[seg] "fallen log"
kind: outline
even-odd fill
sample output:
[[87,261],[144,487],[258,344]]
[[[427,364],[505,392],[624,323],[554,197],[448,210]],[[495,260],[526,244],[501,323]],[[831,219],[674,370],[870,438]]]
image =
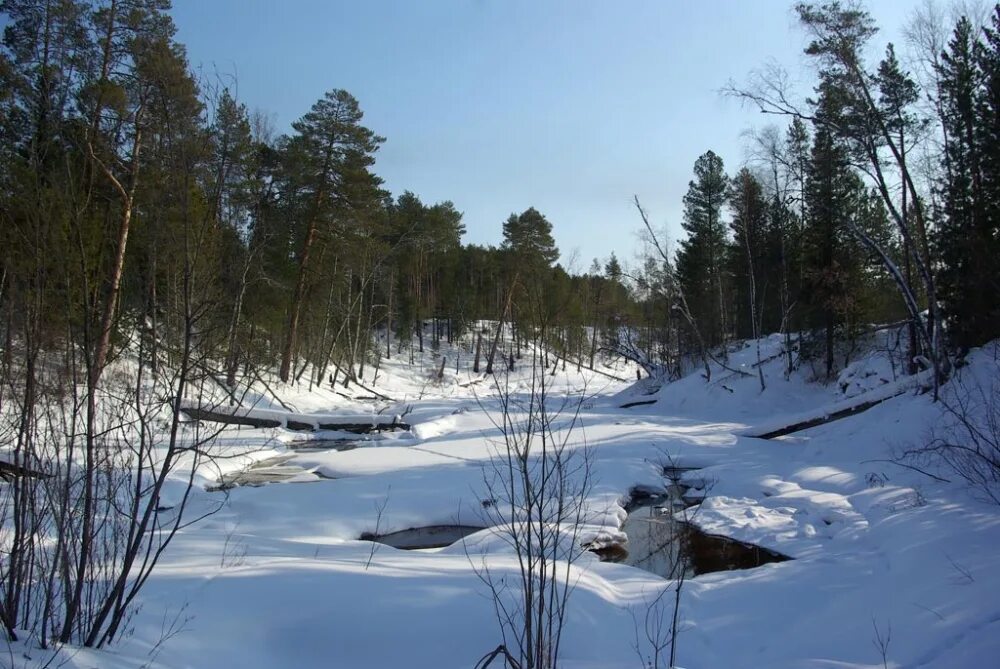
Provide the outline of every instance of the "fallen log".
[[412,427],[408,424],[394,419],[392,422],[362,423],[318,423],[319,430],[333,430],[350,432],[362,434],[366,433],[397,430],[404,431],[409,431]]
[[410,425],[400,421],[398,416],[387,417],[381,416],[362,419],[352,416],[340,420],[335,416],[313,416],[301,414],[289,414],[267,410],[250,410],[238,407],[232,412],[192,405],[184,405],[180,411],[193,420],[245,426],[257,428],[275,428],[282,427],[295,431],[318,431],[323,430],[340,431],[363,434],[388,430],[410,430]]
[[654,399],[653,400],[635,401],[629,402],[619,406],[621,408],[625,409],[638,406],[649,405],[655,404],[658,400]]
[[278,420],[256,417],[248,415],[237,415],[213,411],[191,406],[192,407],[182,407],[181,412],[186,415],[192,420],[246,426],[257,428],[267,428],[282,427],[282,422]]
[[743,436],[766,439],[770,439],[798,432],[862,413],[881,403],[915,389],[925,388],[932,377],[927,373],[933,370],[926,370],[915,375],[887,384],[856,397],[852,398],[808,412],[783,418],[743,430],[739,433]]
[[838,411],[794,423],[784,427],[766,432],[762,434],[746,435],[764,439],[771,439],[812,428],[861,413],[891,398],[879,398]]
[[4,461],[0,461],[0,479],[10,482],[16,477],[44,479],[51,478],[53,475]]
[[585,369],[592,372],[599,374],[617,381],[626,383],[630,382],[630,379],[623,378],[613,374],[585,365],[581,365],[582,369]]

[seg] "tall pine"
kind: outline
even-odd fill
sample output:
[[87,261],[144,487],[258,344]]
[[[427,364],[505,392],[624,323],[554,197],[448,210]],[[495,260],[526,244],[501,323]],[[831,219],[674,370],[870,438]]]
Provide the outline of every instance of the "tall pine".
[[728,302],[727,258],[728,242],[723,212],[727,199],[729,181],[725,173],[722,159],[712,151],[708,151],[697,159],[694,166],[695,179],[690,182],[688,191],[684,198],[684,216],[682,225],[688,237],[681,241],[677,259],[677,275],[692,315],[707,345],[716,345],[725,341],[728,328],[727,306]]
[[996,25],[989,31],[986,44],[978,45],[973,26],[964,16],[958,22],[941,61],[940,73],[940,90],[944,129],[947,137],[943,159],[945,177],[942,186],[942,217],[938,232],[938,244],[941,262],[940,278],[941,294],[952,342],[963,348],[983,343],[997,334],[1000,315],[997,304],[997,261],[996,214],[991,210],[989,191],[997,188],[992,166],[996,161],[987,155],[997,150],[991,140],[990,118],[997,106],[991,101],[990,88],[998,75],[996,69]]
[[731,263],[734,288],[734,321],[736,337],[748,338],[760,336],[761,315],[765,297],[778,286],[769,286],[766,270],[766,236],[768,220],[768,208],[761,183],[748,169],[743,168],[733,177],[729,203],[733,217],[730,224],[733,234],[733,241],[731,249]]
[[806,347],[803,357],[821,354],[827,380],[831,379],[835,371],[836,329],[843,323],[851,292],[849,265],[852,261],[847,226],[855,206],[854,198],[858,190],[857,177],[851,172],[847,150],[831,128],[839,110],[835,89],[822,88],[816,114],[817,120],[804,191],[806,218],[803,234],[803,254],[804,272],[801,296],[807,328],[818,335],[811,340],[819,346]]

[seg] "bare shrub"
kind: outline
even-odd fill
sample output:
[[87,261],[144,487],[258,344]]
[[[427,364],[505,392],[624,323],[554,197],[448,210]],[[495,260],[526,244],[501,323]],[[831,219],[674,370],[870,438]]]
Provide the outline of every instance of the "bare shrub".
[[[676,665],[678,641],[682,627],[681,604],[682,591],[691,573],[690,557],[683,547],[683,528],[693,520],[700,506],[689,507],[684,500],[684,493],[689,487],[682,482],[684,470],[672,455],[664,452],[659,464],[668,482],[668,500],[664,510],[671,540],[658,548],[667,562],[667,583],[660,589],[655,598],[644,607],[629,607],[629,613],[632,619],[635,634],[632,645],[644,669],[670,669]],[[704,497],[714,485],[714,481],[702,481],[698,489]]]
[[941,391],[939,403],[943,410],[942,419],[931,429],[926,443],[903,452],[901,460],[915,467],[922,467],[929,463],[940,463],[961,479],[967,482],[978,496],[1000,504],[1000,363],[993,362],[984,369],[969,367],[962,368]]
[[517,564],[517,576],[512,583],[491,568],[486,556],[472,566],[490,592],[503,643],[480,661],[489,663],[498,658],[519,669],[551,669],[557,666],[562,632],[566,620],[569,598],[574,588],[573,565],[583,553],[581,532],[586,520],[585,500],[592,484],[591,460],[586,444],[576,439],[583,395],[553,398],[541,356],[534,352],[528,387],[522,391],[513,389],[508,372],[495,379],[500,410],[489,415],[500,434],[492,458],[483,471],[489,504],[483,504],[483,519],[513,551]]
[[178,530],[221,507],[224,497],[188,512],[198,469],[211,461],[216,432],[184,421],[179,407],[185,399],[202,399],[210,377],[197,371],[208,368],[208,355],[195,349],[198,316],[188,311],[182,323],[182,346],[163,363],[155,360],[156,353],[135,330],[97,384],[85,382],[89,361],[67,337],[62,350],[34,351],[27,345],[19,345],[0,375],[4,397],[18,400],[0,403],[0,436],[12,446],[0,458],[10,474],[0,496],[0,609],[9,640],[16,640],[16,630],[24,630],[42,649],[66,643],[102,647],[125,634],[137,609],[137,597]]

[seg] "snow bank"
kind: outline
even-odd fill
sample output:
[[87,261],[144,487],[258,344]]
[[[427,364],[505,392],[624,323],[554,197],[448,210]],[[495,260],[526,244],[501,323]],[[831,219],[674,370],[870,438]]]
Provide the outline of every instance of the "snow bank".
[[[619,409],[621,384],[571,370],[553,377],[563,394],[583,391],[585,406],[572,446],[587,457],[594,482],[586,499],[588,539],[619,542],[625,497],[635,485],[662,490],[665,464],[701,467],[684,475],[704,488],[705,500],[689,513],[703,530],[772,548],[796,559],[747,571],[709,574],[687,581],[681,597],[679,663],[687,667],[852,668],[882,666],[882,658],[872,644],[873,624],[892,631],[888,666],[954,668],[994,666],[1000,654],[1000,569],[1000,507],[982,502],[965,484],[932,479],[892,462],[899,448],[921,443],[943,414],[929,396],[906,392],[921,380],[881,383],[882,376],[854,368],[846,399],[837,387],[821,387],[795,375],[785,380],[781,358],[763,364],[767,389],[760,391],[754,346],[731,352],[728,365],[746,374],[718,370],[709,384],[696,374],[655,391],[656,404]],[[469,667],[501,641],[482,571],[512,588],[518,581],[517,561],[501,534],[486,529],[447,549],[407,552],[356,540],[363,533],[456,523],[473,524],[484,517],[485,478],[499,435],[486,411],[498,410],[485,384],[433,386],[394,359],[386,374],[398,385],[381,388],[414,426],[414,436],[394,434],[367,447],[341,452],[295,452],[292,463],[334,479],[234,489],[225,496],[198,490],[191,503],[195,511],[225,502],[210,518],[183,531],[144,592],[132,636],[112,652],[82,651],[67,658],[67,667],[135,668],[146,662],[172,620],[181,620],[183,630],[155,649],[151,666],[164,668],[383,667]],[[575,586],[563,639],[563,667],[635,667],[636,621],[668,583],[653,574],[584,556],[569,573]],[[867,411],[776,440],[749,439],[750,429],[829,412],[865,398],[890,397]],[[220,448],[281,452],[281,430],[225,430]],[[354,402],[322,390],[330,405],[313,407],[306,388],[286,387],[288,405],[334,414]],[[986,356],[973,356],[971,372],[988,379],[998,374]]]

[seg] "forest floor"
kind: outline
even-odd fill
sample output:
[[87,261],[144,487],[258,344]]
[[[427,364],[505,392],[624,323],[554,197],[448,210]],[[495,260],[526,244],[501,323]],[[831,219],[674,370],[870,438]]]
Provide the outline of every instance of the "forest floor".
[[[569,398],[563,418],[580,409],[570,442],[588,453],[592,483],[587,499],[586,539],[625,542],[620,529],[631,489],[662,490],[664,464],[693,468],[684,475],[708,495],[692,518],[701,529],[780,552],[794,559],[752,569],[705,574],[687,581],[682,592],[676,664],[691,669],[740,668],[987,667],[1000,658],[1000,508],[945,470],[930,469],[946,483],[893,463],[900,450],[926,443],[943,414],[929,395],[909,391],[859,414],[772,440],[740,435],[883,386],[892,380],[878,363],[856,365],[840,385],[812,383],[805,368],[785,379],[780,358],[764,364],[765,391],[757,378],[755,346],[731,353],[729,365],[750,375],[717,370],[709,384],[698,373],[654,391],[612,378],[635,378],[634,365],[577,371],[572,364],[548,377],[553,401]],[[402,550],[358,539],[365,533],[386,534],[412,528],[485,525],[485,482],[498,441],[499,390],[491,378],[480,381],[451,350],[443,380],[433,378],[441,360],[429,352],[411,364],[405,358],[382,362],[379,379],[364,382],[391,400],[350,400],[327,387],[311,389],[305,384],[274,387],[287,409],[261,389],[243,401],[274,412],[402,415],[412,429],[364,436],[297,432],[276,428],[225,428],[216,448],[230,457],[200,471],[189,514],[219,510],[179,534],[148,584],[124,642],[107,651],[64,649],[53,666],[112,669],[161,668],[391,667],[428,668],[471,667],[502,640],[488,591],[476,572],[485,559],[495,577],[516,577],[516,557],[486,531],[438,549]],[[650,572],[584,555],[577,561],[561,653],[563,667],[641,667],[649,649],[634,622],[670,582]],[[0,654],[0,665],[43,666],[47,655],[20,645]],[[978,352],[963,373],[993,379],[997,369],[990,352]],[[530,366],[519,363],[504,389],[516,397],[530,391]],[[762,355],[773,354],[780,342],[767,338]],[[178,480],[161,503],[183,488]]]

